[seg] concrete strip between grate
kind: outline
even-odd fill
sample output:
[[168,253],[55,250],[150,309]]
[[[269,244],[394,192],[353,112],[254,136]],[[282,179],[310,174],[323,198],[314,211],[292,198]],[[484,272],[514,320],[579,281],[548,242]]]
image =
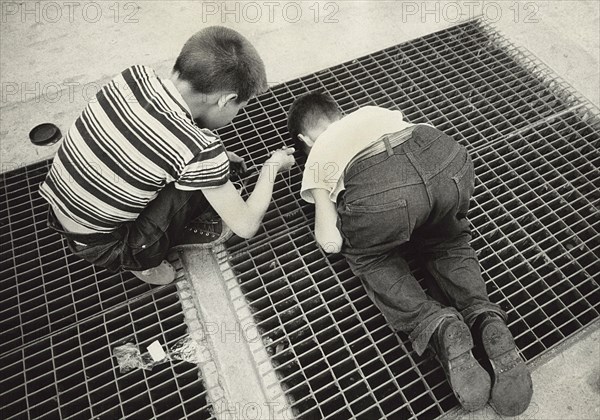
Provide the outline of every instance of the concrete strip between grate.
[[[286,401],[283,397],[275,398],[273,392],[269,393],[255,367],[254,361],[258,351],[264,353],[260,359],[268,359],[256,325],[247,316],[244,324],[240,323],[233,303],[234,299],[228,294],[220,266],[211,250],[184,251],[180,257],[193,287],[196,304],[213,359],[217,367],[217,384],[210,383],[206,384],[217,418],[224,420],[251,419],[289,419],[293,418]],[[235,298],[236,306],[246,305]]]

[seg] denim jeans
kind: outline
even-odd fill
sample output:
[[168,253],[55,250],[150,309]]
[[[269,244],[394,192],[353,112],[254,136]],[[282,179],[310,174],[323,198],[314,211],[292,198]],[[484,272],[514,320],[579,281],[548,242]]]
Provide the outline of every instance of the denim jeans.
[[95,265],[114,271],[124,270],[139,271],[157,266],[164,260],[172,246],[177,244],[177,239],[187,223],[210,207],[201,191],[185,191],[177,190],[172,182],[162,189],[154,200],[152,200],[135,221],[124,223],[114,231],[109,233],[79,234],[65,231],[55,216],[51,207],[48,213],[48,226],[64,236],[70,249],[74,254]]
[[[345,192],[337,199],[338,227],[343,238],[342,251],[352,270],[361,280],[368,294],[394,329],[408,333],[414,349],[419,355],[423,353],[434,331],[445,317],[461,317],[471,326],[478,314],[488,311],[497,313],[506,319],[506,315],[499,306],[490,302],[475,251],[470,245],[471,235],[467,214],[474,187],[474,172],[472,162],[465,148],[437,129],[423,125],[417,125],[407,141],[386,151],[353,163],[345,173]],[[405,248],[407,242],[418,251],[439,288],[451,306],[447,307],[427,295],[412,274],[406,261],[399,250],[402,244]]]

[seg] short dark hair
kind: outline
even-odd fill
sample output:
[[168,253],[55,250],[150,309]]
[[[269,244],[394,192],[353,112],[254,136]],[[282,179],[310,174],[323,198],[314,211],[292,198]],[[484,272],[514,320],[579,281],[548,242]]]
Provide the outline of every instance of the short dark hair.
[[211,26],[201,30],[186,41],[175,63],[173,70],[179,73],[179,78],[188,81],[197,92],[208,94],[223,91],[234,91],[238,96],[237,102],[242,102],[248,100],[253,96],[264,92],[267,88],[266,74],[264,64],[257,51],[247,39],[237,32],[231,29],[219,26]]
[[296,150],[303,150],[304,143],[299,139],[298,134],[305,134],[308,129],[318,123],[320,119],[325,118],[332,120],[339,118],[341,113],[335,101],[327,94],[320,92],[312,92],[303,95],[295,99],[288,113],[288,129],[293,140]]

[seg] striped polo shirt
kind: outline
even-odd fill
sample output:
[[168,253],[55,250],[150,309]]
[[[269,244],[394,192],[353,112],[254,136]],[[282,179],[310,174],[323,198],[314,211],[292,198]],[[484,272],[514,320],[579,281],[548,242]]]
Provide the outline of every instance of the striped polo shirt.
[[165,185],[174,182],[177,189],[194,190],[220,186],[227,182],[229,174],[229,161],[222,143],[218,136],[209,130],[197,127],[185,102],[171,81],[159,79],[153,69],[142,66],[134,66],[125,70],[102,88],[86,107],[65,136],[46,178],[40,189],[40,194],[51,204],[79,224],[98,231],[111,231],[124,222],[135,220],[140,213]]

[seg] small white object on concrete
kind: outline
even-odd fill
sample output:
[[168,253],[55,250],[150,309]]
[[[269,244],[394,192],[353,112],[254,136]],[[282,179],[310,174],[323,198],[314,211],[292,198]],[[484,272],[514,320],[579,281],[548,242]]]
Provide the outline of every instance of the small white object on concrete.
[[166,357],[167,356],[158,340],[156,340],[147,347],[147,349],[150,355],[155,362],[159,362],[165,359]]

